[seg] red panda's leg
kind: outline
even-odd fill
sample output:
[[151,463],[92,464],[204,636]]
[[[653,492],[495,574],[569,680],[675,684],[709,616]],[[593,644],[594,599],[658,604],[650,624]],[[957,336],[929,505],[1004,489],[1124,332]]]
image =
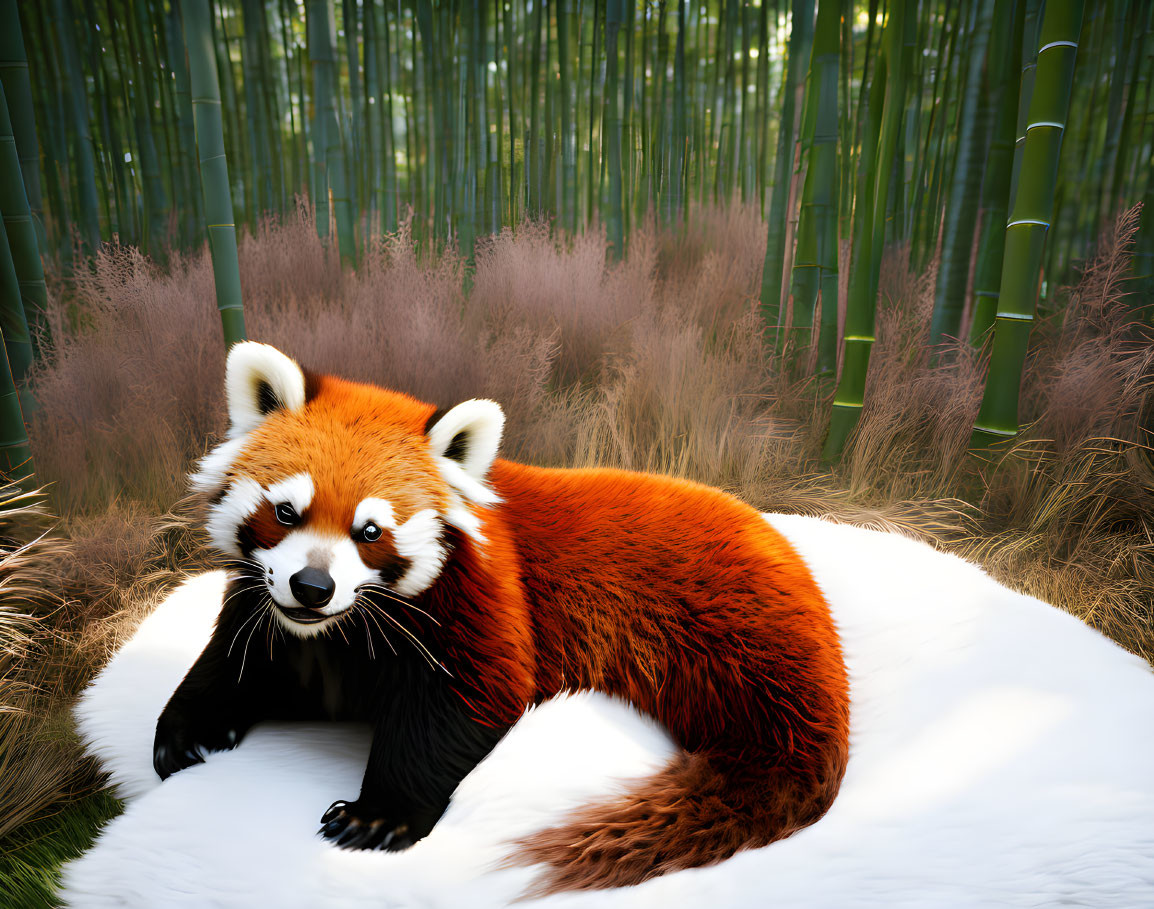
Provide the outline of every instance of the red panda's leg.
[[[208,643],[167,703],[158,720],[153,745],[155,770],[162,779],[191,765],[203,762],[204,752],[228,750],[236,746],[253,724],[268,717],[272,702],[285,700],[287,687],[292,683],[283,670],[284,661],[273,659],[273,644],[266,645],[265,639],[272,617],[263,606],[233,592],[239,589],[234,584]],[[254,637],[260,646],[251,646]]]
[[774,767],[774,755],[744,754],[738,766],[723,753],[704,750],[692,753],[682,752],[660,773],[641,782],[624,796],[579,810],[560,825],[531,835],[517,844],[518,852],[509,860],[516,864],[542,863],[547,866],[530,895],[537,896],[565,890],[629,886],[668,872],[710,864],[728,858],[742,848],[768,845],[814,822],[826,811],[836,794],[844,766],[844,751],[834,752],[816,774],[786,767]]
[[508,727],[483,725],[470,715],[464,702],[455,694],[447,677],[421,668],[393,696],[385,695],[375,725],[370,753],[359,797],[354,802],[336,801],[322,817],[320,834],[346,848],[402,850],[427,835],[442,816],[459,782],[488,754],[506,732]]

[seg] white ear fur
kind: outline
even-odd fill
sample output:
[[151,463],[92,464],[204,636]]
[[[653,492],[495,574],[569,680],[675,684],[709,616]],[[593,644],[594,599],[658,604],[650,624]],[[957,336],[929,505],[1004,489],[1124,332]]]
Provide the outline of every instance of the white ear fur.
[[501,439],[505,417],[499,405],[491,400],[473,399],[460,404],[450,410],[427,431],[433,454],[441,468],[447,482],[473,501],[489,503],[496,500],[495,495],[483,485],[489,470],[496,457]]
[[234,438],[256,428],[277,408],[296,410],[305,404],[305,376],[297,363],[271,346],[255,342],[242,342],[233,346],[228,355],[226,369],[226,393],[231,426],[228,434]]

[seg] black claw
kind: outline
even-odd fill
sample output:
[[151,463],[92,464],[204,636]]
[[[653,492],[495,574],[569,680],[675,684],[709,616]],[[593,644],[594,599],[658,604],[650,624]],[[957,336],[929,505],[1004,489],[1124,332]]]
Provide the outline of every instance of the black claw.
[[398,852],[406,850],[412,846],[415,842],[408,833],[404,833],[387,838],[387,842],[383,843],[381,848],[390,852]]
[[362,809],[359,803],[340,800],[331,804],[322,817],[318,835],[345,849],[401,851],[410,847],[419,837],[414,837],[410,823],[403,821],[399,823],[380,817],[377,810]]
[[355,848],[354,844],[360,837],[364,833],[365,829],[359,822],[354,821],[341,836],[340,838],[336,840],[336,845],[347,848]]
[[346,817],[342,816],[330,821],[322,827],[320,832],[322,836],[328,839],[332,839],[338,836],[350,824],[350,819]]
[[358,847],[368,850],[375,850],[381,848],[384,842],[394,835],[394,831],[389,828],[387,824],[382,823],[374,827],[370,827],[370,836]]
[[357,825],[351,826],[344,837],[337,844],[345,849],[362,849],[366,840],[371,836],[372,829],[369,825]]
[[333,819],[338,815],[343,813],[344,809],[348,804],[345,800],[337,800],[325,812],[321,819],[322,825]]

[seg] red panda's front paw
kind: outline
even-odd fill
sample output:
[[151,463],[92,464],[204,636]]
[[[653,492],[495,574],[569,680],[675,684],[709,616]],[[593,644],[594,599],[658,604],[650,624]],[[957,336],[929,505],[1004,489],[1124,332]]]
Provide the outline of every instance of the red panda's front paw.
[[158,721],[153,743],[153,762],[155,770],[162,780],[181,770],[198,763],[203,763],[206,752],[233,749],[244,733],[237,723],[231,722],[225,717],[206,718],[204,714],[191,714],[171,704],[166,707]]
[[339,800],[334,802],[321,818],[320,835],[341,847],[351,849],[383,849],[389,851],[402,851],[424,836],[429,831],[420,831],[417,824],[369,809],[359,801],[349,802]]

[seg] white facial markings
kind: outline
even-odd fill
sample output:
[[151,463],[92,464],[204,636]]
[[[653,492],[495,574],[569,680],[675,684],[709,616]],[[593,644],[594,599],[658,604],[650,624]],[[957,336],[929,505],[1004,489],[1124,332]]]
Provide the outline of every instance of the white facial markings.
[[243,555],[237,541],[237,533],[246,520],[260,507],[265,497],[265,491],[256,481],[242,476],[234,481],[218,505],[211,509],[206,524],[206,529],[214,546],[226,553],[239,556]]
[[359,531],[369,522],[375,523],[379,527],[393,531],[397,528],[395,513],[391,503],[381,498],[370,497],[363,500],[356,506],[351,531]]
[[440,516],[432,509],[425,509],[416,513],[393,531],[397,553],[410,561],[408,571],[394,584],[394,589],[403,596],[412,597],[427,589],[439,575],[446,556],[445,549],[441,541],[443,526]]
[[482,519],[465,503],[455,496],[456,500],[448,509],[445,518],[446,522],[472,538],[479,547],[485,545],[486,539],[482,531]]
[[[329,617],[338,615],[354,604],[359,585],[379,580],[378,573],[364,564],[352,538],[300,528],[289,533],[273,548],[254,551],[252,558],[265,569],[265,580],[270,593],[277,604],[291,609],[301,607],[292,592],[290,582],[293,575],[311,562],[327,562],[324,568],[333,580],[335,587],[331,600],[318,613]],[[332,623],[327,621],[311,624],[295,623],[276,609],[278,622],[288,631],[302,637],[315,635]]]
[[227,473],[248,440],[247,434],[224,442],[214,448],[199,461],[197,471],[190,475],[189,480],[191,487],[199,492],[209,493],[217,491],[227,483]]
[[267,498],[271,504],[275,505],[285,502],[290,503],[298,514],[303,514],[310,504],[315,493],[313,481],[310,475],[306,471],[291,476],[268,487]]
[[501,502],[500,497],[490,488],[470,474],[456,461],[443,457],[437,457],[436,462],[442,476],[448,485],[462,497],[479,505],[492,505]]

